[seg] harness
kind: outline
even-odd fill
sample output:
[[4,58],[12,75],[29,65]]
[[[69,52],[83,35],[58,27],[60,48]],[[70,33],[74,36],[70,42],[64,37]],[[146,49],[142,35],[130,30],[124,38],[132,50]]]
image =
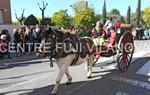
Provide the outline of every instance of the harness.
[[[76,52],[68,53],[71,54],[75,54],[75,57],[71,63],[71,67],[73,65],[75,65],[79,58],[81,49],[79,48],[81,47],[80,43],[81,45],[80,40],[76,35],[71,35],[68,37],[65,38],[67,39],[62,39],[64,40],[60,42],[62,43],[68,40],[72,42],[71,43],[76,50]],[[53,63],[52,58],[58,58],[63,57],[63,55],[64,51],[62,50],[59,52],[60,51],[56,52],[55,49],[57,47],[52,47],[51,51],[53,51],[51,53],[53,54],[48,54],[49,58],[50,62],[51,60],[50,66],[53,66]],[[58,39],[60,39],[57,34],[57,32],[53,30],[54,33],[51,35],[54,35],[53,39],[53,43],[55,43],[56,44]],[[62,35],[65,36],[65,35],[66,34]],[[61,38],[63,38],[62,36]],[[76,46],[77,44],[77,48]],[[62,47],[63,49],[63,46]]]
[[74,65],[75,65],[75,64],[79,58],[80,54],[80,44],[79,39],[75,36],[74,35],[75,41],[76,41],[78,45],[77,44],[78,48],[77,46],[77,51],[74,59],[71,64],[71,66]]

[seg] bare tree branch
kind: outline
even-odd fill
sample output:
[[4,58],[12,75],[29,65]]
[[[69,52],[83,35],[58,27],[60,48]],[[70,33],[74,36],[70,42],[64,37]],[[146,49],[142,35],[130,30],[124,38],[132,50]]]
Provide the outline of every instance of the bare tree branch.
[[41,11],[42,11],[42,9],[39,3],[38,4],[38,5]]
[[45,4],[43,0],[42,3],[42,8],[38,2],[38,4],[40,11],[41,9],[42,15],[42,19],[44,19],[44,14],[45,10],[48,5],[48,3]]
[[20,23],[22,26],[24,18],[24,13],[25,9],[24,8],[20,17],[17,16],[17,13],[15,9],[15,16],[16,18]]

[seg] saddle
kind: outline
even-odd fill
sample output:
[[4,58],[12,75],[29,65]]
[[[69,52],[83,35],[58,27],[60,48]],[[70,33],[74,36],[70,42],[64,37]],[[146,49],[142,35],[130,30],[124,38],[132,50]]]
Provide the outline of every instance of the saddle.
[[82,38],[72,34],[68,33],[66,34],[64,40],[65,38],[64,43],[65,43],[67,47],[65,48],[70,49],[70,45],[69,45],[70,43],[73,48],[72,50],[74,51],[67,52],[63,51],[64,49],[61,50],[61,54],[60,57],[65,57],[70,54],[76,54],[74,59],[71,65],[75,64],[79,57],[84,58],[85,58],[87,54],[90,54],[93,53],[89,50],[92,49],[93,41],[88,38]]

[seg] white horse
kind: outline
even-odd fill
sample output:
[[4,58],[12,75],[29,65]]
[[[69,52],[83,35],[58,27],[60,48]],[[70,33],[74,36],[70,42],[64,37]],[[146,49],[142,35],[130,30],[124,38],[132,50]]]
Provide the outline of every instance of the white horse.
[[[66,75],[68,80],[67,83],[67,84],[71,84],[72,78],[69,72],[69,71],[68,67],[72,65],[78,65],[84,63],[88,64],[86,66],[87,74],[87,78],[91,78],[93,62],[94,60],[94,54],[91,50],[90,52],[90,48],[92,49],[93,45],[93,43],[92,39],[88,38],[84,38],[79,40],[78,39],[75,35],[70,34],[66,34],[57,30],[51,28],[46,32],[45,33],[45,37],[43,37],[41,44],[41,48],[42,48],[44,43],[49,43],[48,48],[49,46],[50,53],[49,51],[49,56],[51,56],[51,60],[52,56],[55,57],[57,65],[58,65],[59,71],[56,81],[56,85],[55,83],[54,87],[51,92],[52,95],[56,95],[58,88],[59,85],[64,74]],[[72,52],[75,50],[75,46],[74,48],[71,48],[70,52],[65,53],[64,49],[62,51],[62,48],[64,48],[62,45],[57,48],[58,47],[57,43],[68,43],[68,42],[72,44],[73,47],[76,43],[77,44],[81,46],[79,48],[77,46],[76,49],[78,48],[79,49],[80,48],[80,51]],[[43,52],[39,54],[43,54],[44,50],[41,49],[40,52]],[[74,45],[73,42],[75,41],[77,41]],[[87,49],[88,47],[89,49]],[[56,50],[57,49],[59,50]]]

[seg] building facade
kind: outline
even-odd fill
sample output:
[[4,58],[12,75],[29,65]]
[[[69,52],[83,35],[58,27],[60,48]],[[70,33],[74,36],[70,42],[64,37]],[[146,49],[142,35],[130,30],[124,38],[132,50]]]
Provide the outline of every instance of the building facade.
[[5,24],[12,24],[11,15],[11,4],[10,0],[0,0],[0,25]]

